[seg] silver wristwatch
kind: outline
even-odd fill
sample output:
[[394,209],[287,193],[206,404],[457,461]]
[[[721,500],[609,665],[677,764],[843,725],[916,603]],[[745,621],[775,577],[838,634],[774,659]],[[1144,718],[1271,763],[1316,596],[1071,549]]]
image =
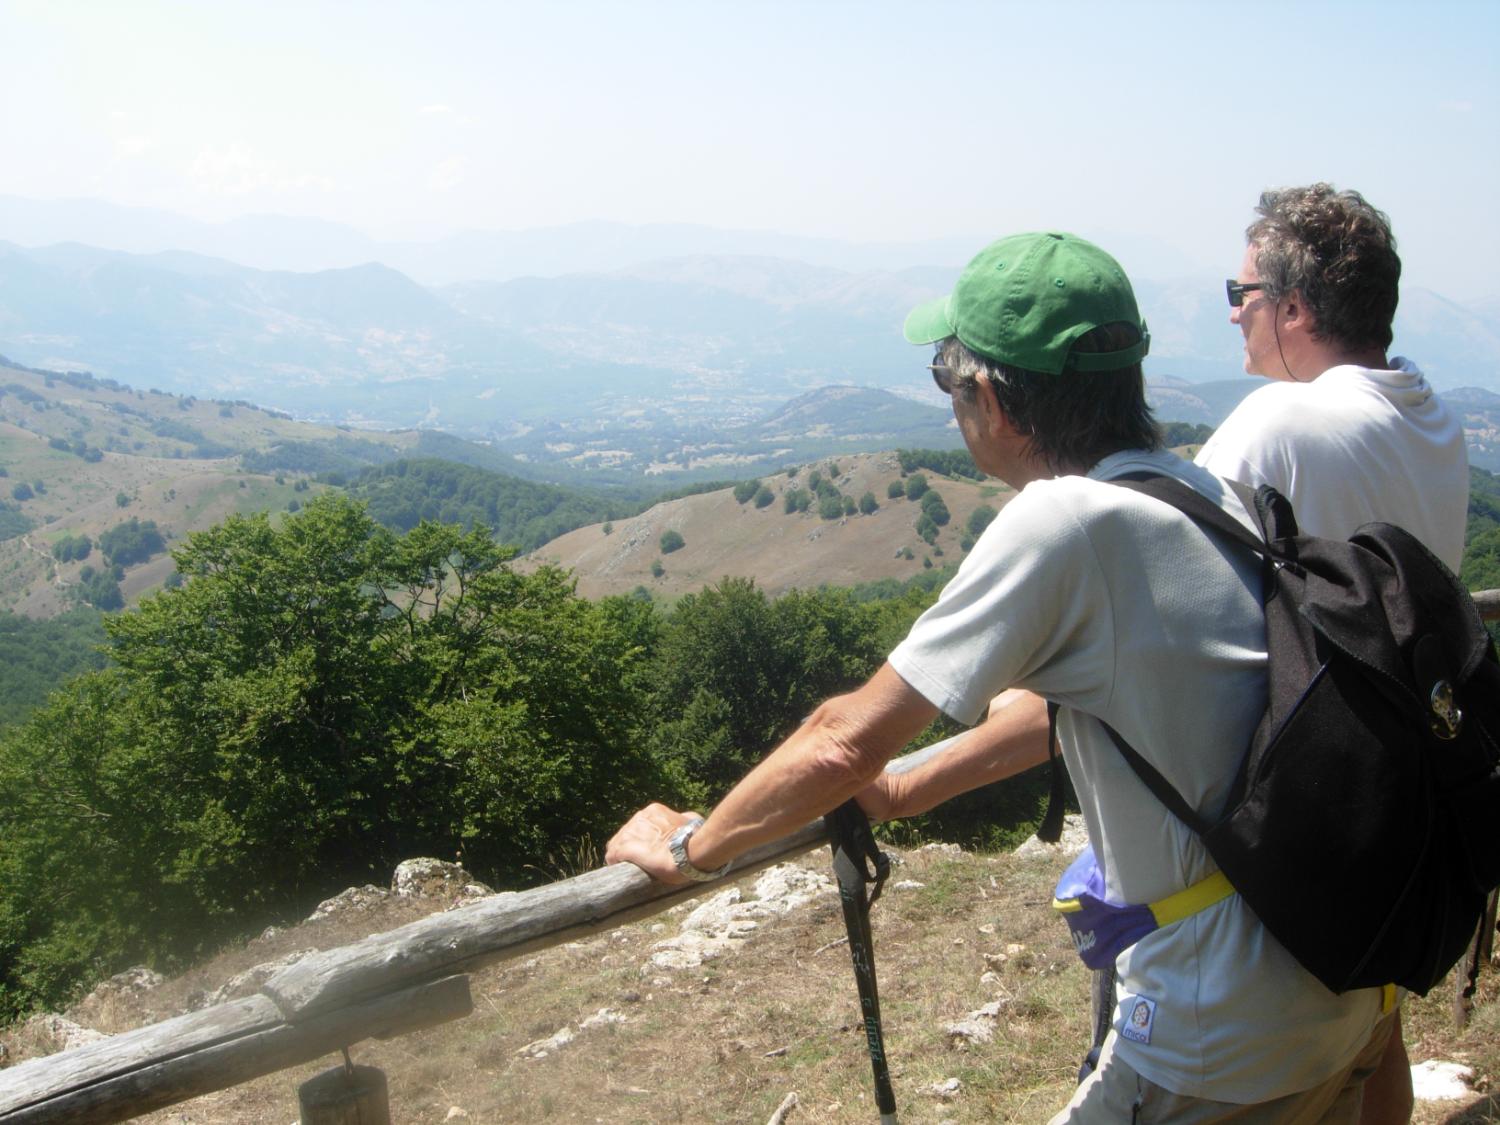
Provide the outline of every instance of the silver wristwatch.
[[712,871],[706,871],[695,866],[688,857],[687,842],[704,822],[703,818],[695,817],[676,829],[668,839],[668,847],[677,869],[681,874],[694,881],[707,881],[715,879],[724,874],[728,867],[728,863]]

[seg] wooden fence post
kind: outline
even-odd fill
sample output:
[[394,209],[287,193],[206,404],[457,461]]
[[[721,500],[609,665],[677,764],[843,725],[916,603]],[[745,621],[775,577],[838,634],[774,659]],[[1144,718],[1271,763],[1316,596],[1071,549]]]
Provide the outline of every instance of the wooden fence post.
[[390,1125],[387,1079],[383,1071],[373,1066],[353,1066],[346,1051],[344,1064],[325,1071],[299,1086],[300,1125]]

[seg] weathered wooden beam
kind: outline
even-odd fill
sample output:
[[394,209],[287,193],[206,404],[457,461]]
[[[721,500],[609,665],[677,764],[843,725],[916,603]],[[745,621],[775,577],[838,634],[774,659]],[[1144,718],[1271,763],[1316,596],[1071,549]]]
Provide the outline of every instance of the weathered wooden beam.
[[[633,865],[624,864],[593,870],[570,879],[525,891],[499,894],[339,948],[310,955],[272,975],[261,988],[291,1020],[429,977],[466,971],[607,930],[659,912],[679,902],[827,843],[821,818],[794,833],[746,853],[718,880],[675,888],[656,883]],[[951,738],[896,760],[887,767],[890,772],[903,772],[943,751]]]
[[261,995],[221,1005],[0,1071],[0,1125],[106,1125],[305,1062],[368,1038],[388,1038],[467,1016],[473,1010],[467,977],[455,976],[388,994],[293,1023],[284,1021],[273,1003]]
[[1487,621],[1500,620],[1500,590],[1487,590],[1472,593],[1473,599],[1480,612],[1482,618]]
[[[260,995],[210,1008],[0,1071],[0,1125],[39,1125],[44,1122],[111,1123],[264,1075],[371,1037],[384,1038],[466,1015],[471,1009],[466,970],[552,946],[658,913],[675,904],[825,844],[821,820],[742,856],[720,880],[677,888],[656,884],[631,864],[606,867],[551,886],[493,896],[350,945],[310,956],[269,979]],[[887,769],[900,773],[939,753],[948,743],[942,742],[892,762]]]
[[[435,975],[466,971],[595,934],[659,912],[678,902],[717,888],[717,882],[671,887],[655,882],[633,865],[623,864],[593,870],[563,881],[525,891],[499,894],[339,948],[309,955],[272,975],[261,988],[289,1019],[295,1019]],[[732,880],[798,855],[826,842],[821,821],[743,856],[722,879]]]

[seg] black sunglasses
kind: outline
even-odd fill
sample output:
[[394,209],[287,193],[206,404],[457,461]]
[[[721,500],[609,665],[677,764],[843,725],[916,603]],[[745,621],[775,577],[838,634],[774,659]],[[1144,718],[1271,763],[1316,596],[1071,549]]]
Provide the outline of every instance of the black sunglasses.
[[943,394],[951,396],[954,383],[954,376],[951,368],[940,362],[935,362],[926,366],[932,374],[936,386]]
[[1233,308],[1243,307],[1245,292],[1264,290],[1268,287],[1265,283],[1240,283],[1232,279],[1226,279],[1226,291],[1229,305]]

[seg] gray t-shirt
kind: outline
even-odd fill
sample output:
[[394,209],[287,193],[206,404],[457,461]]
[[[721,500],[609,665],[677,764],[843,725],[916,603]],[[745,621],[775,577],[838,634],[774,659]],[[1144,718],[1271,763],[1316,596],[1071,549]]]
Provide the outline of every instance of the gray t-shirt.
[[[1221,480],[1168,452],[1112,454],[1085,476],[1032,482],[993,520],[944,592],[889,658],[893,667],[916,691],[957,720],[974,723],[991,697],[1008,687],[1024,687],[1062,705],[1058,737],[1113,901],[1151,903],[1198,881],[1216,869],[1201,842],[1141,784],[1092,715],[1110,723],[1201,812],[1217,814],[1266,703],[1265,636],[1257,558],[1225,550],[1172,507],[1101,481],[1140,468],[1178,477],[1248,524],[1250,520]],[[1272,939],[1237,895],[1150,934],[1120,956],[1116,1024],[1121,1059],[1150,1080],[1181,1094],[1241,1104],[1311,1088],[1348,1063],[1367,1040],[1381,1007],[1378,989],[1334,996]]]

